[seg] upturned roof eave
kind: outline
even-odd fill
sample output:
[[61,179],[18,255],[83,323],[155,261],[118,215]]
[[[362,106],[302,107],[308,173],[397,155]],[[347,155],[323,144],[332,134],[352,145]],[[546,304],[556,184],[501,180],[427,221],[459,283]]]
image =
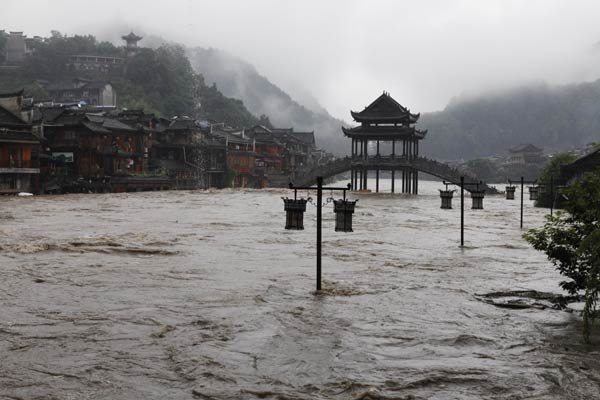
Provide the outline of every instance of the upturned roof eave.
[[414,114],[407,112],[399,112],[392,115],[379,115],[366,113],[365,111],[361,112],[351,111],[351,115],[353,119],[357,122],[372,122],[379,121],[392,122],[405,123],[408,118],[408,123],[416,123],[420,117],[420,113],[418,114]]

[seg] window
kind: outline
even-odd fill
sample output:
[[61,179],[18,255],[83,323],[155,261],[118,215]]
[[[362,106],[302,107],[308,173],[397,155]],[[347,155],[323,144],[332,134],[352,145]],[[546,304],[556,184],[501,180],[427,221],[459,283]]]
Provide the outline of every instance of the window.
[[67,140],[75,140],[76,138],[76,132],[74,131],[70,131],[70,130],[68,131],[64,131],[64,139]]

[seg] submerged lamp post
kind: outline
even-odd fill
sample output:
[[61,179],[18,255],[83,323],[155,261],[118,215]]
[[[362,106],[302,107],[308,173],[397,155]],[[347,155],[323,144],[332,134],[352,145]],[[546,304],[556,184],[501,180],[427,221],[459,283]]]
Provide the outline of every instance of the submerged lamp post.
[[[520,227],[522,230],[523,226],[523,208],[524,188],[524,184],[535,184],[537,180],[531,181],[525,181],[523,176],[520,179]],[[508,179],[509,185],[513,186],[513,200],[514,198],[514,190],[515,186],[512,185],[512,181]],[[531,197],[531,188],[530,186],[530,199]],[[508,191],[507,193],[507,199],[508,197]],[[508,185],[507,188],[508,190]]]
[[[459,185],[461,194],[461,247],[464,247],[464,188],[467,186],[474,186],[477,188],[471,192],[472,202],[472,209],[483,209],[483,199],[485,194],[485,190],[479,190],[479,186],[484,182],[465,182],[464,176],[461,176]],[[448,185],[456,185],[456,183],[443,181],[443,184]]]
[[[316,243],[316,290],[320,291],[322,286],[321,283],[321,274],[322,266],[321,262],[322,244],[322,194],[323,190],[338,191],[343,191],[343,198],[338,200],[334,200],[334,210],[336,213],[336,231],[348,232],[352,232],[352,216],[357,200],[353,201],[346,200],[346,191],[351,190],[352,186],[351,182],[345,187],[323,187],[323,177],[319,176],[317,179],[317,210]],[[298,190],[313,190],[316,188],[310,187],[297,187],[290,183],[289,188],[295,190],[295,201]],[[285,207],[285,211],[289,213],[287,200],[292,200],[284,198]],[[286,214],[286,230],[287,228],[287,222],[289,218],[289,214]],[[304,201],[302,215],[305,210],[306,199]],[[296,203],[293,207],[299,207]],[[292,229],[299,229],[297,228],[289,228]]]

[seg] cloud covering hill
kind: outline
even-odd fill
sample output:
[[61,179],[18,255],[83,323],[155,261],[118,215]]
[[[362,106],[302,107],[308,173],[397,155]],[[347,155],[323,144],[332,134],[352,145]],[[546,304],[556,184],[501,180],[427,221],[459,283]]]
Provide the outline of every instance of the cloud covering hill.
[[299,131],[315,131],[318,146],[337,154],[344,154],[349,150],[350,144],[341,131],[342,121],[333,117],[315,101],[311,101],[308,107],[297,102],[281,89],[259,73],[253,66],[223,51],[217,49],[196,47],[188,50],[188,56],[194,69],[203,75],[207,84],[215,83],[220,91],[226,96],[241,99],[246,107],[255,115],[267,115],[274,126],[279,127],[292,127]]

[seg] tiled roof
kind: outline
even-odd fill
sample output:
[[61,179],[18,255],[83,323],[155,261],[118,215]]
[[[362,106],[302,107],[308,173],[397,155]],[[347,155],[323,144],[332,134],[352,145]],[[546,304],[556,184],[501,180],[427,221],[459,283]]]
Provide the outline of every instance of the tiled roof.
[[39,139],[32,134],[28,132],[15,131],[11,130],[0,129],[0,142],[4,141],[11,142],[37,143],[39,143]]
[[199,129],[199,125],[197,121],[191,118],[187,117],[177,117],[171,121],[167,129],[168,130],[182,130],[195,129]]
[[314,131],[312,132],[293,132],[290,134],[300,140],[306,144],[313,145],[315,145],[315,138]]
[[26,122],[9,110],[1,106],[0,107],[0,124],[8,124],[12,125],[17,124],[26,124]]
[[104,128],[102,125],[91,122],[85,121],[84,120],[81,124],[90,130],[95,133],[101,133],[105,134],[112,133],[111,130]]
[[351,114],[354,119],[359,122],[375,122],[379,121],[386,122],[416,123],[419,118],[419,114],[413,114],[405,107],[401,105],[386,92],[384,92],[361,112],[351,111]]
[[520,144],[509,149],[510,152],[542,152],[543,150],[537,147],[532,144]]
[[24,89],[19,90],[21,91],[5,93],[0,93],[0,98],[18,97],[23,95],[24,91]]

